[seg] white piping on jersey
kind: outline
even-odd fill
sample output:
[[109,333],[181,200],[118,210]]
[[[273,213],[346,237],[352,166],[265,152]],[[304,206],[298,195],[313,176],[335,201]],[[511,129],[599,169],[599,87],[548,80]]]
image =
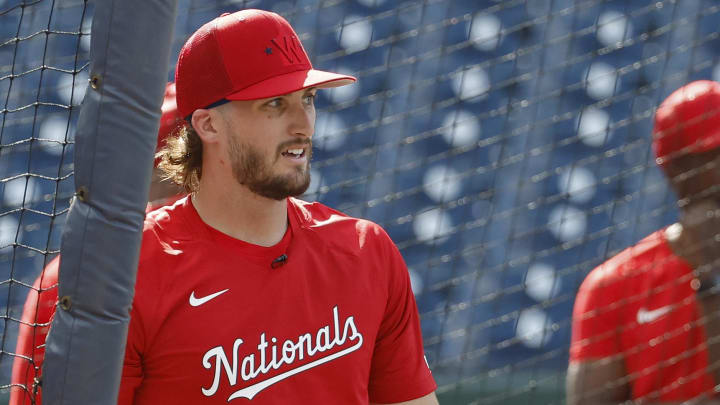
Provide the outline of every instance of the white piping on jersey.
[[[240,389],[229,396],[228,402],[239,397],[251,399],[261,391],[276,383],[302,372],[344,356],[359,349],[363,343],[363,337],[356,327],[353,315],[345,319],[341,336],[338,306],[334,306],[332,330],[334,334],[331,340],[331,325],[326,325],[317,330],[316,334],[307,333],[300,335],[296,341],[286,340],[279,345],[277,339],[273,336],[268,343],[265,332],[260,334],[260,342],[257,346],[257,352],[259,359],[259,365],[255,365],[256,353],[247,354],[238,364],[239,348],[245,342],[240,338],[236,339],[233,345],[231,364],[222,346],[215,347],[207,351],[203,357],[203,366],[207,369],[213,368],[212,360],[214,360],[214,376],[212,385],[208,388],[201,388],[204,396],[211,396],[216,393],[224,370],[230,385],[235,386],[238,381],[238,373],[243,381],[252,381],[262,374],[266,374],[272,370],[276,370],[285,364],[290,365],[307,357],[312,357],[318,354],[343,345],[347,342],[355,342],[353,346],[346,347],[342,350],[323,357],[318,358],[311,362],[291,369],[275,376]],[[269,357],[267,351],[269,345],[271,353]],[[279,347],[282,352],[278,359],[278,352]]]

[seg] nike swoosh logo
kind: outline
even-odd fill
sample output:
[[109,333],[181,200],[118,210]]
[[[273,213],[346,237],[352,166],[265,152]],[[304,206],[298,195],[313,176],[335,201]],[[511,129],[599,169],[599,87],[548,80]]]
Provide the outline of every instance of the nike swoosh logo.
[[637,313],[637,320],[638,324],[650,323],[668,313],[672,310],[672,306],[667,306],[652,310],[648,310],[642,307]]
[[341,357],[357,350],[362,346],[363,340],[362,335],[359,335],[359,340],[356,344],[341,351],[320,359],[311,362],[268,379],[241,389],[232,394],[228,397],[227,402],[239,398],[244,398],[251,400],[261,391],[277,383],[294,375]]
[[228,289],[224,289],[226,290],[219,291],[215,293],[202,297],[199,298],[195,297],[194,291],[190,294],[189,302],[191,306],[196,307],[202,305],[224,293],[230,290]]

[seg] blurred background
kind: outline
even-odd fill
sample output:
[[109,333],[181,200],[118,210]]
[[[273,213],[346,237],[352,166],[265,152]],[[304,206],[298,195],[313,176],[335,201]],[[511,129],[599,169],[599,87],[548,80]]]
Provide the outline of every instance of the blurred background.
[[[438,394],[442,404],[563,404],[572,308],[576,291],[587,273],[606,259],[676,219],[676,201],[652,155],[650,140],[655,107],[676,88],[696,79],[720,79],[720,0],[422,0],[404,1],[382,0],[180,0],[168,80],[173,80],[176,56],[189,34],[219,14],[246,8],[265,8],[280,13],[295,27],[316,68],[348,73],[360,78],[357,84],[319,93],[311,190],[303,197],[381,224],[398,245],[408,265],[421,316],[427,358],[439,385]],[[60,237],[73,187],[73,138],[80,105],[87,86],[92,4],[82,0],[0,0],[0,331],[3,337],[0,358],[0,398],[5,398],[22,306],[33,281],[60,249]]]

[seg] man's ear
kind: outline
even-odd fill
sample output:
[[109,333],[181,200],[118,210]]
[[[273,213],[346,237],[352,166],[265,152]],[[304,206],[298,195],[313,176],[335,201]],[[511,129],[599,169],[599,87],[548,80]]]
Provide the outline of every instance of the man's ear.
[[207,109],[198,109],[193,112],[191,119],[192,125],[198,135],[204,143],[217,143],[219,136],[218,127],[222,125],[222,120],[218,112]]

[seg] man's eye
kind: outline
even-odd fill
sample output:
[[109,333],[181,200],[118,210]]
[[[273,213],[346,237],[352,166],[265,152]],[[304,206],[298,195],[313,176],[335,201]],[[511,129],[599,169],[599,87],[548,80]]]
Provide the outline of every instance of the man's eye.
[[280,98],[276,98],[267,102],[266,105],[273,108],[277,108],[281,106],[282,104],[282,99]]
[[316,97],[316,95],[314,94],[308,94],[304,97],[306,105],[307,104],[313,104]]

